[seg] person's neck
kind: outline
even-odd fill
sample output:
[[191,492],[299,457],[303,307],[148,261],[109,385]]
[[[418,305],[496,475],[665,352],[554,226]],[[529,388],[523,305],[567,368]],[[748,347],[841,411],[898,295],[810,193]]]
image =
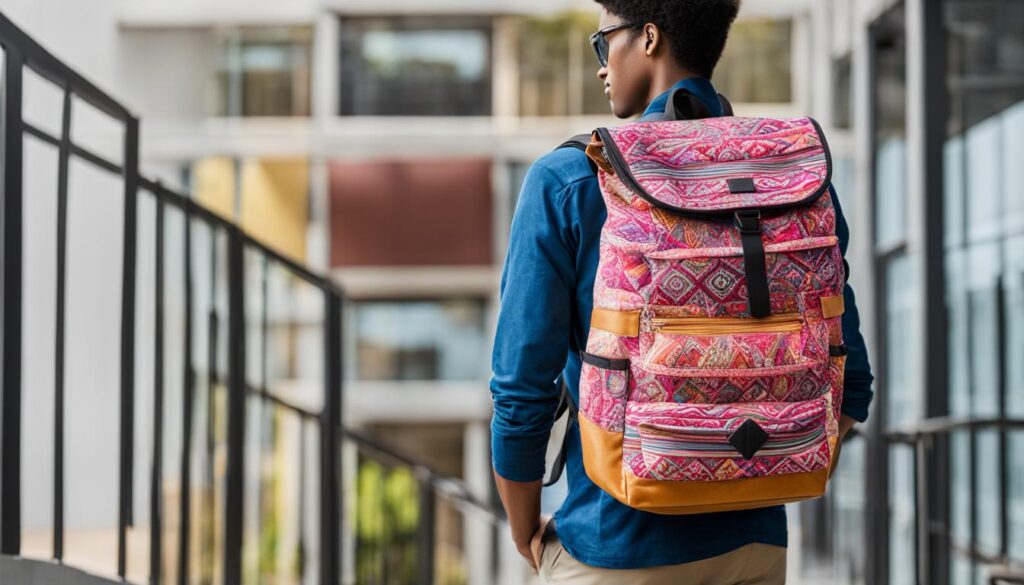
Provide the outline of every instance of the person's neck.
[[692,77],[700,77],[699,75],[687,69],[679,67],[666,67],[657,69],[654,73],[650,86],[649,95],[647,99],[648,104],[660,95],[670,89],[677,83],[682,80]]

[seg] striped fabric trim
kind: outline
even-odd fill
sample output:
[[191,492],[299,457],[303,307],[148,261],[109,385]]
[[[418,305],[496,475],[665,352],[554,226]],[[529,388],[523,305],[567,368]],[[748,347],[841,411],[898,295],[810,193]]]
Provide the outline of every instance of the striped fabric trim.
[[[646,257],[652,259],[680,259],[714,257],[725,257],[742,256],[743,250],[741,246],[722,247],[675,248],[644,253]],[[830,246],[838,245],[838,236],[823,236],[773,243],[765,243],[765,253],[797,252]]]
[[630,166],[632,174],[637,178],[669,177],[679,179],[731,178],[747,175],[756,175],[771,172],[790,172],[795,168],[816,169],[826,162],[826,153],[819,147],[788,154],[762,159],[727,161],[713,161],[694,163],[688,163],[682,167],[673,167],[669,162],[658,159],[644,159],[633,162]]
[[[639,426],[625,429],[624,446],[629,442],[638,443],[642,452],[660,456],[681,457],[718,457],[733,458],[741,456],[728,441],[729,432],[723,429],[687,429],[679,433],[669,432],[659,427]],[[819,421],[823,423],[796,432],[772,434],[766,443],[757,450],[756,456],[786,456],[802,452],[818,444],[824,439],[825,433],[824,421]]]

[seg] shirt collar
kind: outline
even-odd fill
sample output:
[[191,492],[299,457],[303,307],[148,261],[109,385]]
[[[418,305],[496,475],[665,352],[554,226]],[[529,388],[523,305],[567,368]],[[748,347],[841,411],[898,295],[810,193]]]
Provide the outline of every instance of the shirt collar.
[[643,113],[644,117],[653,114],[659,114],[664,112],[667,104],[669,95],[676,89],[685,89],[697,97],[708,109],[712,116],[722,116],[724,112],[716,90],[711,81],[703,77],[689,77],[679,81],[668,90],[659,95],[651,102]]

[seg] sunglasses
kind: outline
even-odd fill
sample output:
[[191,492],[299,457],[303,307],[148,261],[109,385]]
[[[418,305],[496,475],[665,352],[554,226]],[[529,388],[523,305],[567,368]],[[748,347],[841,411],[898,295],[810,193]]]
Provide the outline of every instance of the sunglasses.
[[590,41],[599,62],[602,67],[607,67],[608,63],[609,42],[607,37],[612,33],[621,30],[631,28],[638,28],[643,26],[642,24],[632,23],[620,23],[620,24],[608,26],[597,31],[590,36]]

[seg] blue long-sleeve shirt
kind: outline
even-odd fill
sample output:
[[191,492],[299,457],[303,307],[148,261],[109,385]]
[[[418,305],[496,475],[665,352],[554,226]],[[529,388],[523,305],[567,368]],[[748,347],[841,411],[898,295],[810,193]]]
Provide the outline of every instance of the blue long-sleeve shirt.
[[[541,157],[528,169],[511,226],[509,246],[501,279],[500,308],[492,360],[492,455],[495,471],[506,479],[527,482],[543,478],[546,446],[560,394],[556,380],[561,372],[577,405],[581,364],[578,352],[585,347],[589,329],[600,232],[607,214],[595,175],[582,151],[565,147]],[[785,546],[787,539],[785,512],[782,506],[754,510],[697,515],[669,516],[640,511],[622,504],[593,484],[583,469],[578,426],[568,427],[566,472],[568,495],[555,516],[560,540],[572,557],[588,565],[610,568],[632,568],[688,562],[716,556],[752,542]],[[844,341],[848,347],[842,412],[863,422],[872,396],[872,378],[852,288],[845,286],[845,309],[842,319]],[[707,79],[692,78],[676,83],[698,96],[715,116],[723,114],[715,90]],[[829,190],[837,211],[837,233],[844,256],[848,245],[849,231],[834,190]],[[652,101],[644,115],[665,111],[668,91]]]

